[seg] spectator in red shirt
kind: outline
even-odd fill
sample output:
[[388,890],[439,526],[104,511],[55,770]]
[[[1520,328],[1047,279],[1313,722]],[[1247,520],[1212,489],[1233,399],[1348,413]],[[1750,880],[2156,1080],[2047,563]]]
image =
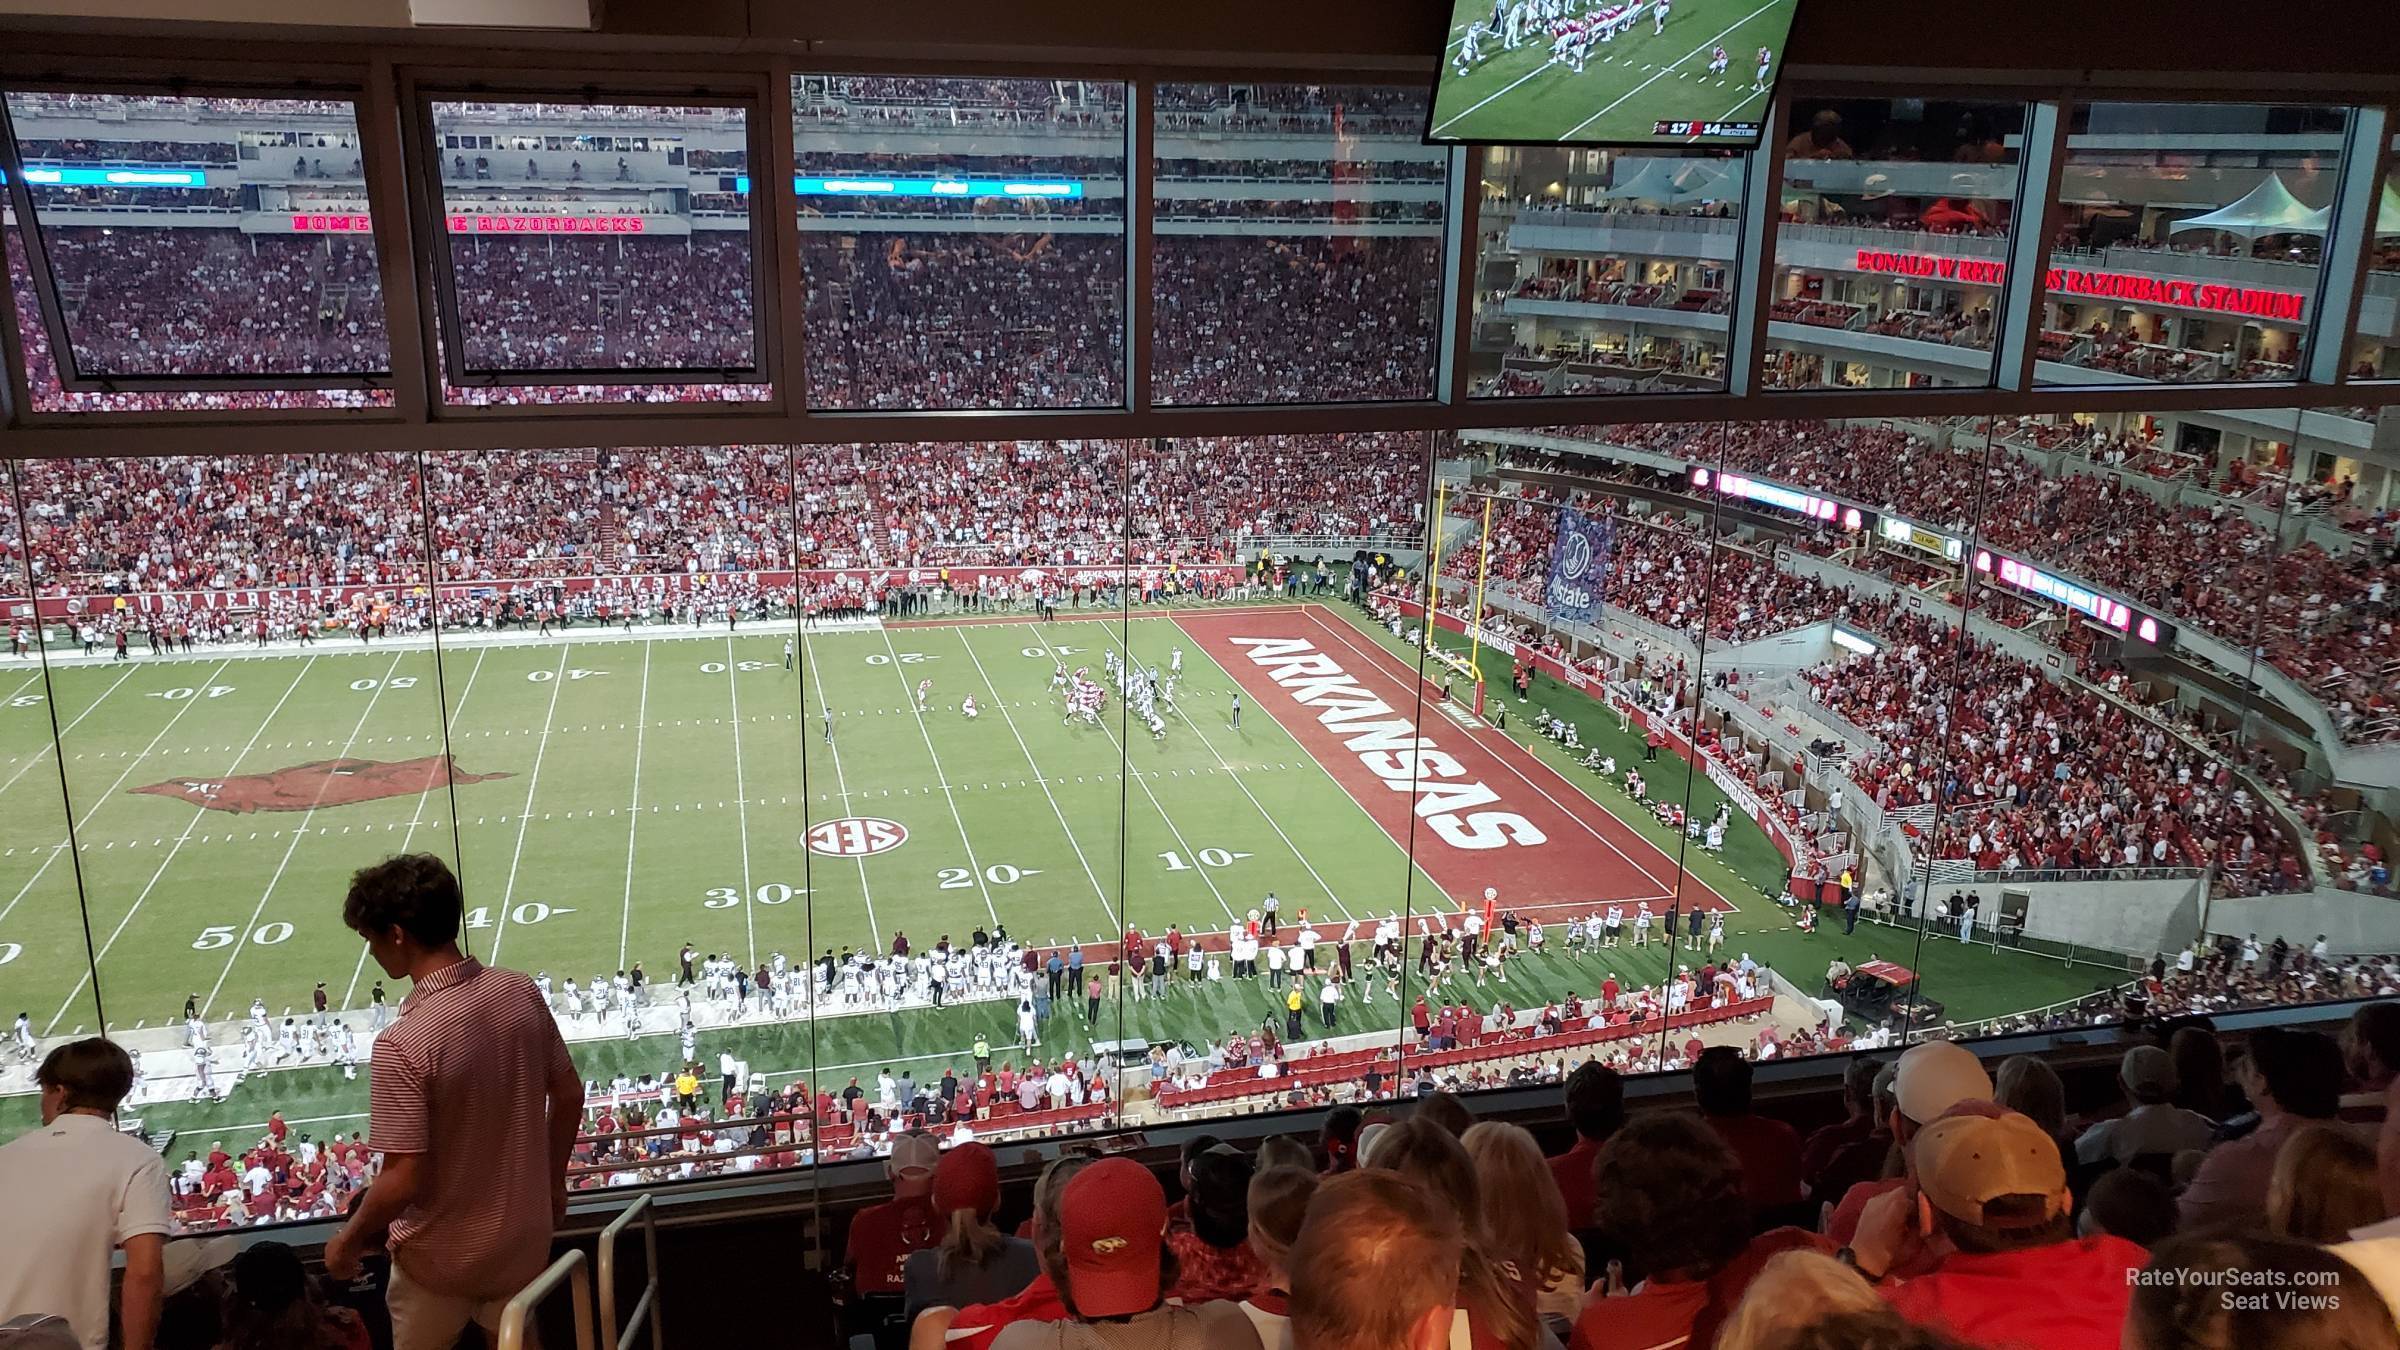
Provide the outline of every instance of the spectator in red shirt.
[[1173,1296],[1189,1304],[1218,1299],[1242,1300],[1254,1293],[1267,1273],[1248,1243],[1247,1193],[1253,1170],[1250,1157],[1228,1144],[1217,1144],[1190,1159],[1184,1170],[1191,1186],[1187,1194],[1188,1226],[1170,1231],[1168,1240],[1179,1270]]
[[943,1230],[930,1196],[940,1155],[938,1143],[925,1135],[905,1134],[894,1137],[885,1168],[894,1186],[894,1199],[858,1212],[850,1222],[844,1259],[858,1293],[900,1295],[905,1292],[905,1262],[909,1253],[934,1246]]
[[399,1017],[378,1035],[372,1060],[369,1145],[382,1156],[381,1172],[324,1252],[325,1269],[337,1280],[356,1278],[366,1248],[381,1241],[393,1254],[388,1295],[396,1350],[448,1350],[471,1320],[496,1337],[502,1305],[547,1264],[555,1226],[566,1210],[565,1169],[573,1154],[584,1102],[583,1087],[550,1009],[528,976],[483,965],[458,949],[463,903],[458,880],[438,857],[420,854],[394,857],[354,874],[342,914],[388,977],[413,980]]
[[1848,1113],[1844,1120],[1813,1130],[1805,1137],[1802,1148],[1802,1172],[1804,1180],[1812,1184],[1830,1160],[1840,1149],[1857,1142],[1873,1132],[1877,1124],[1874,1100],[1874,1081],[1881,1066],[1870,1056],[1862,1054],[1853,1057],[1845,1069],[1843,1084],[1843,1101]]
[[1910,1248],[1940,1238],[1948,1250],[1926,1275],[1890,1281],[1884,1294],[1911,1321],[2001,1350],[2116,1350],[2125,1323],[2134,1274],[2149,1258],[2137,1244],[2104,1234],[2078,1239],[2072,1231],[2072,1201],[2057,1141],[2037,1124],[2011,1111],[1987,1116],[1970,1104],[1926,1126],[1913,1145],[1915,1185],[1871,1201],[1852,1250],[1859,1271],[1872,1279],[1902,1263]]
[[[1000,1330],[1015,1321],[1059,1321],[1069,1315],[1048,1272],[1041,1272],[1018,1294],[1005,1299],[961,1308],[931,1307],[918,1314],[911,1328],[909,1350],[985,1350]],[[1035,1239],[1059,1223],[1059,1195],[1068,1181],[1089,1163],[1089,1159],[1065,1155],[1051,1162],[1034,1185],[1033,1209],[1020,1236]]]
[[1628,1293],[1597,1286],[1575,1325],[1569,1343],[1571,1350],[1651,1350],[1655,1347],[1714,1344],[1718,1330],[1766,1260],[1785,1250],[1823,1247],[1820,1238],[1797,1228],[1780,1228],[1754,1238],[1739,1159],[1705,1122],[1689,1113],[1671,1112],[1639,1116],[1615,1134],[1600,1151],[1595,1174],[1598,1224],[1609,1250],[1625,1254],[1626,1274],[1639,1278]]
[[1800,1199],[1800,1139],[1793,1125],[1752,1113],[1753,1067],[1737,1047],[1717,1046],[1702,1051],[1693,1070],[1694,1093],[1701,1115],[1741,1161],[1744,1195],[1754,1210],[1769,1211],[1796,1205]]
[[1593,1224],[1594,1164],[1603,1143],[1624,1124],[1623,1080],[1614,1070],[1595,1061],[1586,1061],[1568,1076],[1563,1092],[1566,1115],[1576,1134],[1576,1142],[1564,1152],[1548,1160],[1565,1208],[1566,1224],[1570,1231],[1589,1229]]
[[[1964,1101],[1990,1102],[1994,1094],[1991,1079],[1974,1053],[1953,1041],[1927,1041],[1905,1051],[1896,1063],[1894,1083],[1894,1107],[1890,1120],[1894,1140],[1913,1169],[1910,1147],[1920,1128]],[[1903,1178],[1859,1182],[1846,1192],[1824,1229],[1835,1244],[1848,1244],[1856,1232],[1863,1210],[1872,1197],[1907,1185]]]

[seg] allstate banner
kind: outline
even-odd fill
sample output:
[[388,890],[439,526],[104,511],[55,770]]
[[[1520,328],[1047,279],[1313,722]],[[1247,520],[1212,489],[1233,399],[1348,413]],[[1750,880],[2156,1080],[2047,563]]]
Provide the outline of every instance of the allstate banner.
[[1578,623],[1590,623],[1601,608],[1603,591],[1613,555],[1614,539],[1613,516],[1605,515],[1589,516],[1564,505],[1557,509],[1556,529],[1544,599],[1545,607],[1553,618]]

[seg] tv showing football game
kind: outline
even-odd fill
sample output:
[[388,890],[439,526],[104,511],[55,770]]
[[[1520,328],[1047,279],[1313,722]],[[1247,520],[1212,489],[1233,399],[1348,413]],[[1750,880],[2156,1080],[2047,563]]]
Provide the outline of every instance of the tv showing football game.
[[1438,142],[1745,148],[1757,145],[1799,0],[1634,0],[1590,5],[1581,0],[1455,0],[1426,138]]

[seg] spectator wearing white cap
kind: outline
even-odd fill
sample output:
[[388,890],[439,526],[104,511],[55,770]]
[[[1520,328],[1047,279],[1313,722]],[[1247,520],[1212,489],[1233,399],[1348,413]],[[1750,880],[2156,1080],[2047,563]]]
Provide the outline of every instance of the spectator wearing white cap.
[[2125,1115],[2091,1125],[2074,1142],[2078,1162],[2088,1165],[2111,1159],[2122,1165],[2146,1155],[2171,1157],[2182,1150],[2207,1147],[2215,1126],[2196,1112],[2173,1105],[2170,1099],[2177,1084],[2172,1058],[2161,1046],[2136,1045],[2126,1051],[2120,1063],[2119,1082],[2131,1107]]
[[[1905,1051],[1895,1065],[1894,1109],[1890,1122],[1893,1139],[1914,1172],[1909,1146],[1919,1130],[1963,1100],[1990,1102],[1995,1094],[1990,1076],[1974,1053],[1951,1041],[1927,1041]],[[1827,1235],[1837,1244],[1847,1244],[1855,1235],[1865,1207],[1875,1196],[1906,1186],[1907,1176],[1857,1183],[1845,1193],[1825,1227]]]

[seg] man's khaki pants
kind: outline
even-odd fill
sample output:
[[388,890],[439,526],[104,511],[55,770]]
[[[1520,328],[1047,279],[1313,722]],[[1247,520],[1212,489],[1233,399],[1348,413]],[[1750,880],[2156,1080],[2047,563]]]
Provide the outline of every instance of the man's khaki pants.
[[[475,1298],[442,1294],[419,1285],[396,1260],[392,1267],[386,1298],[392,1325],[394,1350],[451,1350],[470,1321],[482,1329],[486,1344],[497,1348],[505,1297]],[[533,1322],[528,1318],[525,1345],[538,1345]]]

